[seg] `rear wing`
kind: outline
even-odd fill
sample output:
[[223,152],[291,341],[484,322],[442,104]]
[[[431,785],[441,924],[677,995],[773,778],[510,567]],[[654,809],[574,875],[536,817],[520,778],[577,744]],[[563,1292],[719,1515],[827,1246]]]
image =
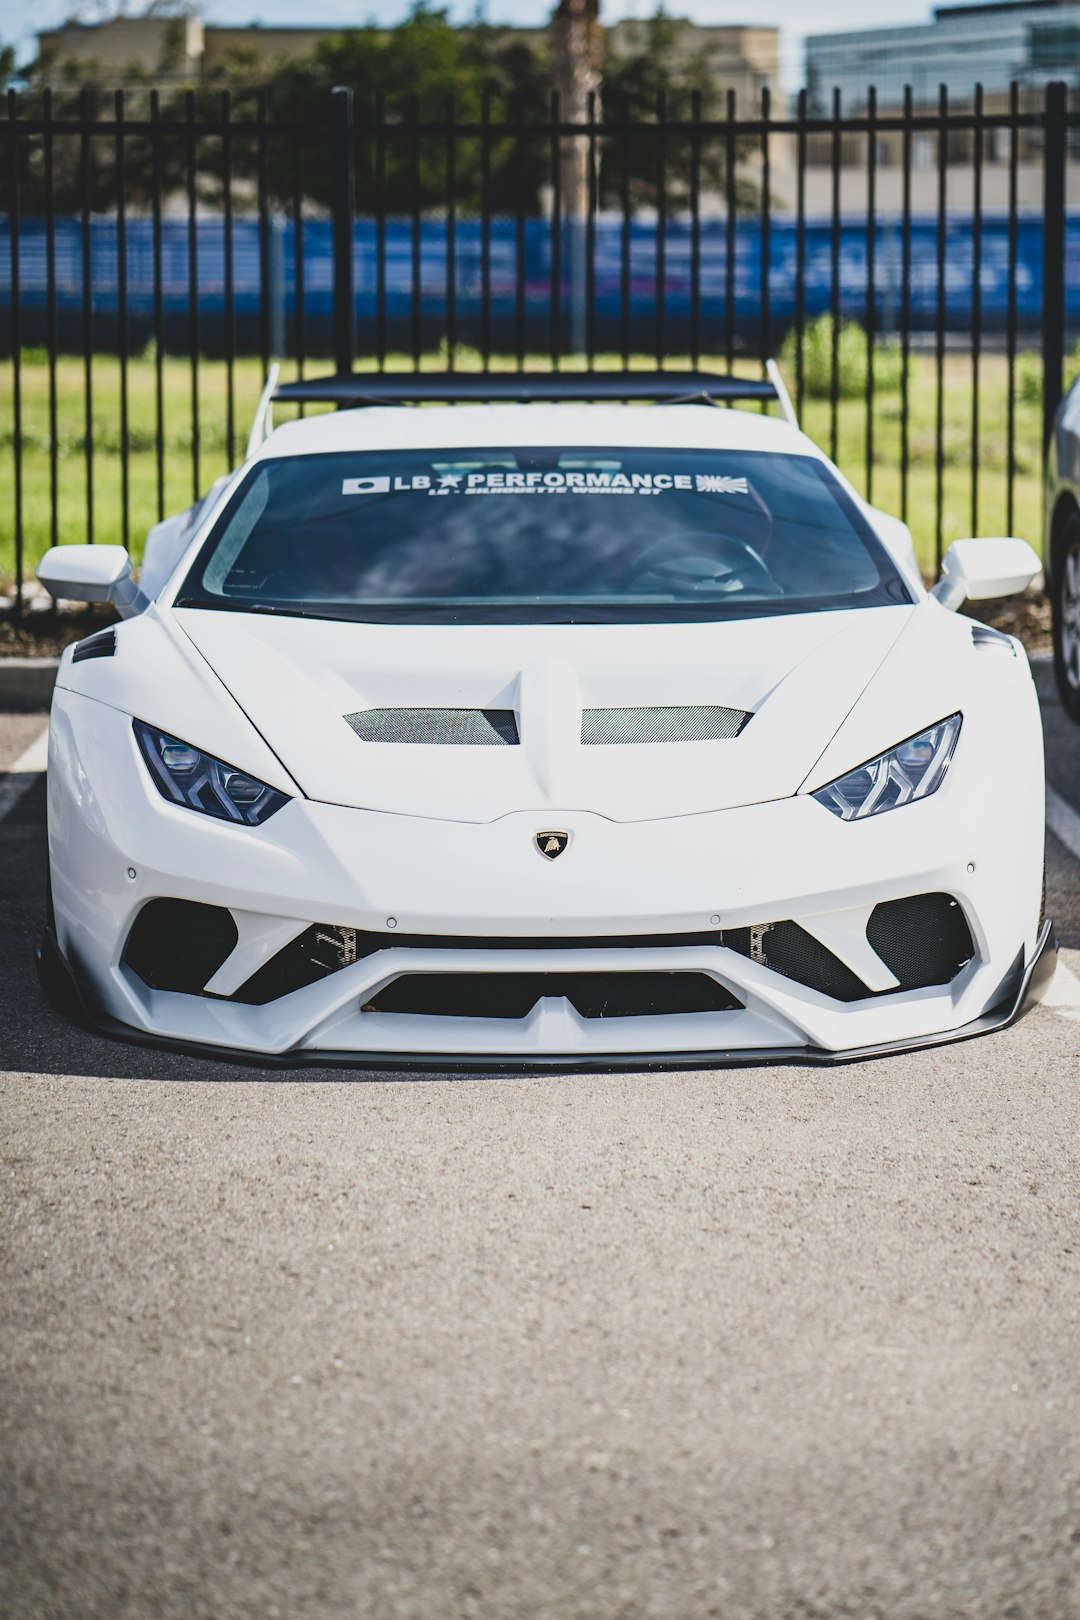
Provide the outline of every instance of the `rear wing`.
[[794,408],[775,361],[769,360],[763,380],[695,371],[661,371],[356,373],[278,383],[278,367],[271,368],[252,429],[247,454],[254,454],[271,431],[271,402],[297,404],[331,403],[341,408],[495,402],[518,403],[576,402],[690,404],[721,406],[758,403],[778,405],[786,421],[798,427]]

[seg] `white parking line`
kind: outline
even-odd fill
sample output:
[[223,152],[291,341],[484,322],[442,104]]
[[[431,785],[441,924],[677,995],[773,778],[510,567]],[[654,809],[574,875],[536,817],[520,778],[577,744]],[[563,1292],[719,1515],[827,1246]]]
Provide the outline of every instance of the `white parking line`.
[[1049,829],[1069,850],[1080,861],[1080,816],[1065,799],[1048,784],[1046,790],[1046,824]]
[[[1061,841],[1076,859],[1080,861],[1080,816],[1065,799],[1047,784],[1046,795],[1046,822],[1048,830]],[[1043,1000],[1044,1005],[1059,1015],[1080,1023],[1080,978],[1059,958],[1054,978]]]
[[1059,956],[1055,975],[1043,999],[1042,1005],[1064,1018],[1080,1023],[1080,980]]
[[21,798],[46,770],[48,746],[48,727],[47,726],[6,772],[0,773],[0,823],[10,813]]

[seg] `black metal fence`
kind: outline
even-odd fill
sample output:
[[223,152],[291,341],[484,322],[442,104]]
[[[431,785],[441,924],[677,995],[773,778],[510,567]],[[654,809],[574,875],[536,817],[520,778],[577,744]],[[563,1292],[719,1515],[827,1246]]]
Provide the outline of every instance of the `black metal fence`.
[[[272,109],[264,96],[110,98],[9,95],[0,130],[0,352],[3,356],[0,581],[14,575],[13,611],[22,611],[25,579],[44,545],[68,538],[140,541],[147,525],[194,496],[237,458],[253,386],[275,356],[294,368],[509,366],[758,365],[781,349],[800,416],[863,489],[914,522],[929,566],[957,526],[976,533],[989,507],[1011,532],[1020,506],[1031,530],[1032,474],[1063,390],[1067,345],[1080,326],[1080,214],[1066,211],[1070,148],[1078,146],[1080,114],[1058,82],[1034,96],[953,108],[944,87],[934,109],[878,110],[873,89],[858,113],[812,114],[804,91],[790,115],[776,116],[768,91],[749,117],[727,96],[724,118],[706,118],[696,96],[684,108],[607,106],[578,123],[563,120],[556,97],[542,113],[484,98],[477,115],[461,117],[451,97],[435,118],[417,104],[356,108],[351,92],[338,89],[322,105]],[[956,391],[966,399],[963,445],[957,445]],[[993,173],[1001,199],[986,207],[986,178]],[[856,469],[851,412],[860,413]],[[989,385],[996,426],[984,422]],[[1036,173],[1035,208],[1023,201]],[[962,174],[967,198],[949,196]]]

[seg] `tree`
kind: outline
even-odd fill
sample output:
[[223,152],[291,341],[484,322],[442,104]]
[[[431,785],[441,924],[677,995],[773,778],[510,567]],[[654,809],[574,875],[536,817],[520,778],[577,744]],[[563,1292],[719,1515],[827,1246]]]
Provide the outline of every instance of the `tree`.
[[[553,69],[561,120],[576,124],[586,124],[591,113],[599,117],[600,59],[599,0],[559,0],[551,22]],[[560,149],[560,170],[562,202],[565,213],[572,218],[584,218],[589,208],[588,142],[583,139],[571,137],[562,141]]]
[[[624,26],[620,44],[608,33],[603,63],[605,115],[612,123],[629,122],[629,132],[606,145],[601,170],[601,204],[606,207],[620,206],[625,185],[632,209],[657,205],[660,192],[660,145],[657,126],[662,111],[667,118],[690,119],[696,104],[703,122],[726,117],[726,92],[700,56],[688,53],[682,45],[680,23],[668,15],[660,5],[652,17]],[[673,211],[688,206],[695,157],[693,137],[686,134],[667,134],[663,144],[665,205]],[[726,142],[715,137],[700,142],[697,157],[700,185],[715,192],[727,192]],[[736,208],[747,211],[755,206],[759,192],[752,182],[735,177]],[[736,145],[736,168],[748,145],[744,140]]]
[[[304,203],[328,208],[332,196],[326,125],[331,89],[342,84],[354,89],[357,122],[356,203],[359,213],[445,210],[452,190],[458,214],[536,212],[551,177],[551,140],[547,123],[553,82],[559,85],[563,121],[585,122],[592,92],[599,117],[599,74],[602,69],[605,133],[595,140],[600,206],[620,208],[625,188],[632,211],[658,203],[659,107],[670,117],[689,118],[696,99],[704,120],[724,117],[724,93],[699,57],[688,54],[680,40],[680,25],[664,14],[604,35],[599,28],[599,0],[558,0],[550,40],[477,22],[455,28],[445,8],[418,0],[404,22],[390,30],[367,25],[324,38],[306,58],[269,61],[240,48],[193,92],[197,115],[219,118],[223,91],[232,96],[233,117],[248,126],[231,137],[230,166],[236,207],[249,206],[260,174],[262,146],[252,126],[263,113],[270,122],[265,169],[271,207],[290,209],[301,174]],[[183,129],[189,91],[167,87],[159,92],[160,119],[174,127],[162,137],[159,155],[165,194],[185,190],[188,156]],[[53,92],[53,117],[112,116],[112,84],[103,74],[81,68]],[[582,221],[589,205],[588,141],[565,138],[558,147],[563,212],[572,221]],[[54,200],[60,212],[80,210],[84,197],[79,138],[64,135],[54,144]],[[125,137],[125,198],[132,208],[148,207],[153,193],[155,156],[148,134]],[[689,134],[664,134],[666,207],[685,208],[695,153]],[[87,200],[95,213],[116,207],[115,145],[110,138],[94,137]],[[37,138],[18,142],[19,205],[28,213],[44,205],[43,145]],[[201,201],[212,206],[222,195],[226,172],[224,143],[216,136],[199,138],[197,187]],[[699,168],[702,187],[725,188],[725,141],[714,137],[700,143]],[[157,73],[126,71],[128,114],[145,119]],[[449,135],[450,123],[479,126],[486,114],[499,128],[485,144],[476,133]],[[741,180],[735,188],[738,207],[754,205],[756,188]],[[182,16],[185,0],[155,0],[159,14]],[[38,99],[31,72],[27,106]],[[126,0],[103,0],[115,10]]]
[[84,0],[68,16],[67,21],[83,23],[93,26],[135,16],[165,18],[195,16],[197,9],[195,0],[143,0],[142,5],[134,6],[131,0]]
[[[480,22],[463,29],[452,26],[447,11],[418,0],[406,20],[388,31],[369,25],[326,38],[307,58],[281,62],[265,75],[263,91],[270,114],[288,118],[301,106],[311,113],[327,106],[332,88],[345,85],[353,90],[360,136],[357,166],[357,208],[372,211],[382,194],[392,212],[446,206],[452,166],[455,203],[463,211],[478,211],[484,198],[484,163],[478,138],[457,135],[451,146],[449,131],[412,136],[413,123],[479,123],[487,106],[493,120],[520,113],[533,118],[544,100],[548,64],[530,44]],[[532,207],[544,175],[544,156],[534,141],[520,148],[512,135],[493,139],[488,154],[487,203],[493,211],[512,211],[523,196]],[[323,138],[314,137],[305,151],[306,192],[315,202],[329,203],[330,177]],[[239,53],[220,70],[215,84],[249,97],[255,64]]]
[[10,82],[14,79],[21,76],[17,65],[15,47],[0,43],[0,89],[6,90]]

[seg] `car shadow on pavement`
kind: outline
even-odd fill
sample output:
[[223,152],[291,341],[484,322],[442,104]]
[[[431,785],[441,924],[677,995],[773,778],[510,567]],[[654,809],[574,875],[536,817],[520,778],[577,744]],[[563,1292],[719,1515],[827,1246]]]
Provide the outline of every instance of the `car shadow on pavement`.
[[1046,914],[1052,918],[1060,947],[1066,950],[1080,950],[1080,864],[1065,846],[1048,831],[1046,842]]

